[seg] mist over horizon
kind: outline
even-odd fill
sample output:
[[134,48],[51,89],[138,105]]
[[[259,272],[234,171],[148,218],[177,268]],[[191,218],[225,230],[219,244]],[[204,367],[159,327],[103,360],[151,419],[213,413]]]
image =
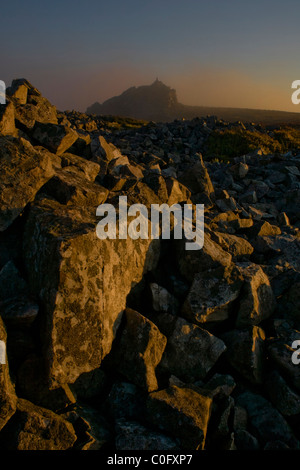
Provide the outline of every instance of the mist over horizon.
[[1,8],[3,23],[0,36],[5,47],[1,53],[1,78],[8,86],[14,78],[28,78],[59,110],[74,109],[84,112],[88,106],[97,101],[101,103],[133,86],[150,85],[157,77],[165,84],[176,90],[179,103],[200,106],[247,108],[299,112],[297,107],[291,103],[291,83],[299,78],[297,60],[298,29],[297,21],[300,11],[300,5],[294,0],[287,0],[284,5],[278,1],[265,0],[248,3],[230,0],[225,4],[219,0],[212,0],[209,4],[192,0],[184,4],[178,0],[159,2],[141,2],[130,0],[125,5],[119,0],[112,0],[109,4],[99,1],[91,0],[84,5],[78,1],[53,1],[49,7],[32,0],[22,5],[13,0]]
[[144,73],[138,70],[132,70],[123,66],[120,80],[118,71],[109,69],[86,79],[79,77],[66,77],[65,79],[56,77],[39,77],[33,74],[14,76],[5,80],[7,87],[14,78],[26,78],[35,86],[61,111],[74,109],[78,111],[85,112],[88,106],[96,102],[102,103],[112,97],[120,95],[129,88],[152,84],[157,77],[166,85],[176,90],[178,102],[186,105],[195,106],[242,108],[295,112],[299,112],[297,107],[291,103],[291,95],[290,82],[285,90],[270,84],[255,81],[247,76],[235,71],[206,68],[200,69],[190,74],[174,75],[170,76],[153,71],[153,73]]

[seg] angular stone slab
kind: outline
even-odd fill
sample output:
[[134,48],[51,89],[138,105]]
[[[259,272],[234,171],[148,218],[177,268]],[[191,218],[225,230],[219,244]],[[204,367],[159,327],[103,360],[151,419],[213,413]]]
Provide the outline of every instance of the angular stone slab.
[[218,323],[228,319],[232,309],[233,303],[238,297],[242,284],[242,279],[234,265],[226,269],[217,269],[202,273],[196,274],[188,295],[183,305],[182,311],[182,315],[192,322],[200,325],[207,323]]
[[155,371],[156,367],[159,363],[162,357],[167,341],[166,337],[161,333],[155,324],[138,312],[128,308],[125,310],[126,324],[119,343],[115,358],[117,370],[137,385],[145,389],[149,392],[156,390],[158,387]]
[[238,263],[238,267],[245,281],[240,297],[240,306],[238,312],[236,323],[237,328],[241,328],[252,325],[257,325],[262,321],[270,317],[275,309],[276,303],[275,297],[267,275],[264,272],[260,266],[253,263]]
[[77,438],[72,424],[53,412],[44,408],[39,407],[24,399],[19,399],[16,412],[5,428],[1,437],[0,449],[11,450],[64,450],[71,449]]
[[99,367],[104,357],[109,353],[126,304],[126,298],[134,285],[141,281],[143,274],[156,266],[159,254],[159,240],[133,240],[129,238],[124,240],[98,239],[96,235],[96,226],[99,220],[89,208],[63,206],[53,200],[44,199],[32,207],[28,218],[24,240],[24,256],[30,285],[39,297],[45,311],[41,334],[48,366],[48,376],[54,387],[59,383],[73,383],[82,373],[91,371]]
[[72,129],[66,126],[63,126],[50,123],[45,124],[41,123],[36,123],[34,127],[33,134],[33,138],[39,142],[40,144],[58,155],[62,154],[72,146],[78,137],[77,133]]
[[[226,349],[224,342],[207,331],[179,317],[174,317],[169,314],[160,315],[165,324],[168,322],[171,331],[168,335],[168,341],[166,349],[161,362],[161,367],[169,373],[187,382],[191,383],[204,378],[217,361],[222,354]],[[160,327],[159,320],[157,325]]]
[[229,362],[241,375],[252,383],[262,383],[263,378],[264,360],[264,344],[265,336],[264,331],[255,325],[254,327],[248,327],[242,330],[237,330],[237,329],[227,332],[221,336],[227,347],[226,356]]
[[14,135],[16,134],[15,121],[15,113],[13,104],[10,102],[6,105],[1,104],[0,107],[0,134],[5,135]]
[[100,205],[104,203],[107,198],[109,192],[107,189],[84,178],[83,173],[73,167],[65,167],[67,168],[57,170],[55,175],[47,182],[42,191],[53,197],[62,204],[67,204],[79,206],[89,206],[94,210]]
[[189,450],[196,450],[204,448],[207,429],[211,411],[212,403],[212,399],[197,392],[189,388],[180,388],[174,385],[166,389],[156,392],[152,392],[149,396],[147,404],[147,416],[149,421],[160,429],[165,431],[174,437],[179,439],[182,448]]
[[11,137],[0,138],[0,172],[1,176],[0,185],[0,231],[4,231],[20,214],[28,203],[32,201],[39,190],[54,174],[53,164],[49,154],[37,152],[29,142],[24,139],[18,139]]

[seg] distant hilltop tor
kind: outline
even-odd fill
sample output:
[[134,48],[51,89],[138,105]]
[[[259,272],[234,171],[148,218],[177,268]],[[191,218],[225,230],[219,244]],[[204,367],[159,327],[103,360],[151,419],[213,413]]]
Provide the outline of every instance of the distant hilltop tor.
[[285,124],[289,123],[296,125],[300,125],[300,112],[292,112],[239,108],[233,108],[202,106],[190,106],[179,103],[177,97],[176,91],[157,79],[150,85],[146,85],[135,87],[131,87],[119,95],[111,98],[102,103],[96,102],[87,108],[86,114],[105,115],[112,115],[152,121],[160,121],[165,122],[183,118],[188,119],[210,115],[214,115],[222,119],[232,122],[236,121],[253,122],[272,125]]
[[150,85],[129,88],[120,95],[107,100],[102,104],[96,102],[86,110],[88,114],[117,115],[148,120],[160,120],[167,121],[181,113],[180,107],[183,106],[178,103],[176,91],[157,79]]

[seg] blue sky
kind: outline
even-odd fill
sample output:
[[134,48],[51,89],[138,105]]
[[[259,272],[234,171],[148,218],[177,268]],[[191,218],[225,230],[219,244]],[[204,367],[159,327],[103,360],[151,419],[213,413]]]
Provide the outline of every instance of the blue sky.
[[85,1],[53,0],[49,2],[30,0],[23,2],[12,0],[1,6],[1,78],[8,83],[14,78],[26,77],[61,109],[84,109],[96,100],[101,102],[133,85],[150,84],[157,77],[177,90],[179,100],[187,104],[223,106],[235,106],[298,111],[297,106],[291,104],[291,82],[300,78],[299,63],[299,34],[300,2],[295,0],[254,0],[250,1],[234,0],[163,0],[139,1],[135,0]]

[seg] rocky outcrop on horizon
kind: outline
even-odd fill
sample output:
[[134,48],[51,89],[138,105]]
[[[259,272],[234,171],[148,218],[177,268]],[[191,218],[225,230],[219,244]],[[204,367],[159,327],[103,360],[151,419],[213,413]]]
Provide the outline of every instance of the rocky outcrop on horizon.
[[278,125],[286,123],[292,123],[299,126],[300,122],[300,114],[296,112],[290,112],[266,110],[241,108],[187,105],[183,104],[178,101],[176,91],[159,80],[157,78],[151,85],[135,86],[129,88],[119,95],[106,100],[102,104],[96,102],[87,108],[86,113],[99,116],[104,115],[110,115],[126,117],[151,121],[166,122],[184,118],[188,120],[209,115],[214,115],[231,122],[240,121],[254,122],[266,125]]
[[[237,128],[270,136],[272,132],[254,124],[228,123],[213,116],[165,123],[140,123],[113,127],[109,120],[76,112],[59,112],[26,79],[17,79],[7,91],[7,104],[0,107],[0,339],[6,346],[6,364],[0,364],[0,450],[166,450],[174,451],[215,450],[300,449],[300,364],[293,363],[294,345],[300,338],[300,148],[291,149],[288,153],[267,153],[261,149],[224,161],[206,157],[206,141],[216,130]],[[203,248],[194,252],[185,249],[185,239],[99,239],[96,234],[98,206],[107,202],[118,208],[119,196],[126,196],[129,204],[205,204],[205,235]]]
[[178,103],[176,91],[167,86],[162,82],[157,79],[149,86],[131,87],[118,96],[109,99],[101,104],[97,102],[87,108],[87,114],[106,115],[117,115],[135,118],[139,119],[168,121],[173,119],[181,113],[182,106]]

